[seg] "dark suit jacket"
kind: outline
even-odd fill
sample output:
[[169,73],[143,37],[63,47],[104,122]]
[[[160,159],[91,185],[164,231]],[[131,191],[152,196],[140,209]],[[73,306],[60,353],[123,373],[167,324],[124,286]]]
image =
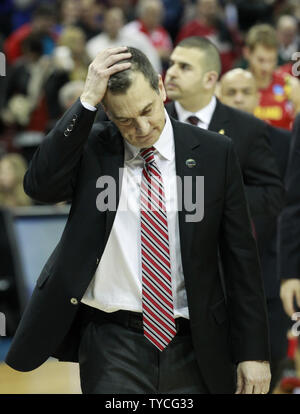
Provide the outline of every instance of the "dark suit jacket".
[[286,204],[280,219],[280,276],[282,279],[295,278],[300,278],[300,114],[298,114],[295,120],[292,133],[292,137],[290,157],[286,177],[286,187],[287,189]]
[[[266,296],[267,299],[278,298],[280,289],[280,281],[278,263],[278,217],[274,217],[263,215],[259,215],[254,218],[254,222],[256,233],[256,237],[261,264]],[[271,145],[278,167],[283,182],[284,181],[287,168],[290,149],[291,137],[291,132],[287,130],[268,125],[268,129]]]
[[[181,195],[182,211],[178,211],[182,262],[188,301],[192,336],[196,357],[205,381],[212,393],[233,393],[235,388],[236,362],[246,360],[269,360],[268,332],[263,289],[255,241],[252,235],[242,178],[231,139],[172,120],[174,133],[176,169],[178,177],[192,176],[193,182],[194,197],[196,176],[204,176],[204,220],[195,223],[186,221],[184,194],[185,184]],[[43,142],[34,156],[24,180],[26,192],[32,197],[46,203],[52,203],[68,199],[73,200],[67,224],[59,243],[43,269],[5,361],[15,369],[22,371],[32,370],[40,365],[51,355],[63,360],[77,361],[81,324],[81,299],[94,275],[109,236],[115,216],[115,211],[99,211],[96,206],[96,199],[101,189],[95,187],[99,176],[112,176],[119,186],[119,169],[124,165],[124,141],[114,124],[110,122],[93,124],[95,113],[87,110],[77,101],[65,114]],[[224,264],[224,272],[228,299],[226,304],[219,275],[217,254],[219,245]],[[195,168],[189,168],[185,163],[190,157],[196,161]]]
[[[217,104],[208,129],[217,132],[221,131],[233,140],[240,164],[242,172],[251,215],[253,217],[261,215],[277,216],[283,207],[284,195],[283,187],[275,160],[270,145],[268,135],[267,124],[251,115],[225,105],[217,99]],[[176,119],[178,119],[174,103],[171,102],[165,105],[169,115]]]

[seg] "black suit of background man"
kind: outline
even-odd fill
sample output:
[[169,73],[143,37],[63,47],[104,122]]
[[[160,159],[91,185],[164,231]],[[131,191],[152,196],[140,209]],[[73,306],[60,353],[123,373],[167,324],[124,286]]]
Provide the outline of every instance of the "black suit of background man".
[[280,226],[280,275],[281,279],[300,279],[300,114],[298,114],[294,122],[292,134],[292,138],[290,156],[286,176],[286,186],[287,192],[286,201],[286,205],[282,214]]
[[[243,176],[250,213],[252,218],[259,215],[277,216],[283,207],[283,188],[274,156],[271,149],[267,124],[251,115],[223,104],[217,98],[217,104],[210,123],[208,129],[216,132],[220,132],[231,138],[234,144],[240,164]],[[172,118],[179,119],[173,102],[166,103],[166,110]]]

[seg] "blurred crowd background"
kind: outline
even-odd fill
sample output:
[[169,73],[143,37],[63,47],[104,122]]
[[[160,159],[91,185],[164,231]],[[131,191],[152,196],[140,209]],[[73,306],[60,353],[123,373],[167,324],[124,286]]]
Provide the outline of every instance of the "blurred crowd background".
[[[272,27],[278,43],[278,64],[284,72],[291,73],[292,60],[293,54],[299,50],[299,41],[300,2],[296,0],[97,0],[3,0],[0,5],[0,49],[6,57],[6,76],[0,76],[0,150],[5,153],[16,152],[29,161],[35,148],[61,115],[80,95],[89,64],[99,50],[115,45],[124,44],[137,47],[146,53],[157,71],[164,75],[167,68],[170,55],[175,45],[184,38],[195,35],[205,36],[212,40],[220,50],[223,73],[237,66],[245,67],[245,43],[250,29],[259,24],[266,24]],[[15,158],[11,161],[5,161],[6,169],[9,163],[11,169],[21,168],[22,161]],[[31,201],[25,197],[14,202],[27,204]],[[0,194],[8,184],[0,179]],[[9,194],[7,204],[14,203]],[[0,201],[5,202],[1,194]]]
[[[253,52],[253,43],[261,41],[262,45],[273,53],[265,63],[260,55],[255,56],[259,70],[272,70],[276,78],[275,99],[284,109],[284,116],[272,120],[267,101],[264,105],[263,97],[254,114],[277,127],[291,130],[295,115],[300,109],[300,96],[292,96],[297,89],[287,79],[299,77],[299,73],[293,72],[300,50],[300,0],[294,0],[44,0],[2,0],[0,4],[0,106],[0,208],[10,208],[38,204],[24,194],[22,182],[24,174],[34,152],[47,133],[61,116],[81,94],[89,65],[99,50],[116,45],[125,45],[137,47],[147,55],[155,68],[164,77],[168,67],[170,55],[178,42],[187,37],[197,35],[209,38],[219,48],[222,64],[222,76],[235,67],[250,68],[255,77],[259,80],[259,73],[255,74],[255,61],[252,68],[249,52]],[[5,254],[1,253],[2,267],[0,271],[0,302],[6,309],[0,309],[8,315],[7,335],[13,335],[20,317],[12,285],[5,283],[3,272]],[[5,246],[0,247],[5,253]]]

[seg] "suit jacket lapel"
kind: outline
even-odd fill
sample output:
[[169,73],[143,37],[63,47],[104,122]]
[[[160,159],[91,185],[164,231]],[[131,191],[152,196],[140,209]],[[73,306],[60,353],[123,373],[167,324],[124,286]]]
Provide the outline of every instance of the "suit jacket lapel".
[[170,116],[176,120],[178,120],[178,116],[175,106],[174,102],[172,101],[173,102],[168,102],[165,106],[166,109],[169,115]]
[[[182,256],[182,261],[183,267],[187,269],[189,261],[190,245],[193,239],[193,233],[195,226],[193,222],[187,221],[187,216],[191,216],[193,212],[189,211],[189,205],[185,202],[189,199],[195,201],[196,183],[196,177],[204,175],[202,155],[199,151],[195,150],[202,144],[198,136],[191,134],[187,135],[187,130],[185,125],[171,118],[174,133],[175,151],[176,173],[178,178],[181,182],[177,189],[178,195],[178,212],[179,224],[180,240]],[[195,167],[189,167],[187,160],[191,160],[195,163]],[[192,194],[187,194],[190,192],[190,188],[192,188]],[[187,183],[192,183],[192,187]]]
[[215,132],[221,133],[226,135],[227,134],[226,130],[227,131],[230,121],[226,110],[226,106],[224,105],[217,99],[217,102],[216,107],[209,125],[208,129]]

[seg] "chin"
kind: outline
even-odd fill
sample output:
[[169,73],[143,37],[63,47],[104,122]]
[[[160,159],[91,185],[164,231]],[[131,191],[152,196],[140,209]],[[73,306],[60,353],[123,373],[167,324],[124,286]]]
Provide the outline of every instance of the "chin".
[[171,91],[166,90],[167,96],[169,99],[174,100],[175,100],[179,98],[178,94],[175,93]]

